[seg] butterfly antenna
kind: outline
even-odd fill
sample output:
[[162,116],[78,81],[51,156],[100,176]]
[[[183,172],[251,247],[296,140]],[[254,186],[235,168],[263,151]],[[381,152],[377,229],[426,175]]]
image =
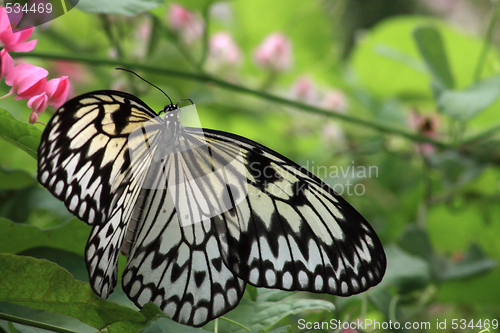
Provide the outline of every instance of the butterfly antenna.
[[133,71],[127,69],[121,68],[116,68],[114,69],[121,70],[122,70],[133,74],[150,85],[154,87],[163,93],[169,100],[172,105],[173,103],[169,96],[161,89],[157,86],[148,81]]

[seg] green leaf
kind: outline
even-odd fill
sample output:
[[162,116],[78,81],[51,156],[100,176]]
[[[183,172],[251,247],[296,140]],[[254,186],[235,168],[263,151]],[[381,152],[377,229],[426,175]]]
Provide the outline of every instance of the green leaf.
[[162,5],[164,1],[160,0],[110,0],[104,1],[84,0],[80,0],[76,8],[82,11],[89,13],[114,14],[128,15],[131,16],[139,14],[143,12],[148,11]]
[[45,259],[49,261],[57,264],[70,272],[75,279],[84,282],[89,282],[87,269],[83,255],[79,255],[75,253],[64,250],[43,246],[38,247],[34,247],[18,253],[16,254],[24,256],[28,256],[39,259]]
[[442,273],[439,277],[442,280],[463,279],[482,274],[487,272],[493,269],[496,265],[495,260],[487,258],[483,252],[477,244],[473,244],[469,250],[465,255],[462,261],[456,263],[452,262]]
[[178,0],[180,1],[175,1],[190,10],[197,10],[201,12],[205,10],[205,8],[215,2],[215,0]]
[[400,237],[398,241],[398,245],[404,250],[410,254],[419,257],[428,261],[434,256],[434,251],[427,232],[419,226],[415,225],[410,225],[404,231]]
[[71,219],[73,216],[66,208],[62,202],[53,196],[45,189],[39,186],[33,186],[18,191],[3,203],[1,207],[1,215],[16,222],[25,222],[32,213],[38,210],[43,210],[48,212],[59,218],[59,223]]
[[387,285],[396,286],[400,293],[406,293],[426,286],[431,280],[431,272],[430,265],[424,260],[418,257],[409,254],[394,245],[384,246],[388,264],[386,273],[382,282],[383,285]]
[[136,323],[145,323],[145,317],[138,312],[102,299],[94,293],[88,284],[75,280],[66,270],[55,264],[46,260],[42,260],[29,257],[18,256],[11,254],[0,254],[0,275],[2,279],[0,283],[0,301],[13,303],[47,311],[60,313],[77,319],[97,329],[101,329],[115,322],[127,320]]
[[500,75],[496,75],[480,82],[462,91],[445,90],[439,97],[438,102],[439,109],[445,114],[459,121],[466,121],[480,113],[495,102],[500,95]]
[[82,254],[90,232],[90,227],[84,223],[76,219],[57,227],[42,230],[36,227],[28,225],[14,223],[6,219],[0,218],[0,252],[17,253],[35,247],[39,247],[43,246],[56,248],[69,251],[80,255]]
[[[367,31],[352,50],[349,61],[360,84],[377,97],[386,99],[397,97],[410,102],[412,106],[421,109],[427,109],[433,105],[435,97],[429,87],[429,72],[422,73],[420,63],[425,65],[415,41],[412,36],[416,28],[424,26],[436,26],[440,33],[445,44],[449,63],[456,87],[464,88],[469,85],[482,50],[484,42],[481,38],[472,36],[438,19],[427,17],[405,16],[399,16],[386,19]],[[494,75],[498,60],[498,53],[492,48],[485,62],[484,75]],[[475,122],[489,124],[491,118],[495,116],[497,112],[494,108],[490,108]]]
[[24,188],[37,183],[36,179],[30,174],[23,170],[12,170],[6,169],[0,166],[0,189],[12,190]]
[[427,68],[424,63],[396,49],[387,45],[379,45],[375,47],[375,51],[379,54],[387,57],[397,61],[410,67],[422,73],[427,73]]
[[[399,332],[412,332],[411,330],[405,329],[405,327],[402,323],[408,322],[404,314],[398,306],[395,310],[391,309],[391,305],[393,301],[394,296],[385,288],[373,288],[375,289],[368,294],[368,298],[373,305],[380,311],[384,314],[385,318],[390,318],[397,321],[401,323],[401,329],[394,331]],[[373,324],[364,326],[368,332],[374,327]]]
[[37,157],[37,151],[42,132],[31,124],[20,121],[14,118],[7,110],[0,108],[0,138],[20,148],[36,159]]
[[434,26],[429,26],[425,27],[420,27],[414,30],[414,37],[420,52],[427,65],[429,70],[433,77],[434,81],[440,92],[445,89],[454,89],[455,85],[453,76],[451,72],[446,52],[440,32]]
[[195,328],[188,326],[180,324],[164,316],[159,316],[148,324],[144,329],[138,332],[145,333],[206,333],[211,332],[199,328]]
[[[306,299],[287,298],[276,302],[254,302],[244,299],[242,299],[239,305],[233,310],[224,316],[246,327],[252,331],[269,330],[281,320],[289,315],[296,314],[307,311],[321,310],[331,312],[335,311],[335,306],[330,302],[324,300]],[[232,323],[223,320],[219,320],[219,333],[226,333],[232,332],[237,333],[244,333],[248,332]]]

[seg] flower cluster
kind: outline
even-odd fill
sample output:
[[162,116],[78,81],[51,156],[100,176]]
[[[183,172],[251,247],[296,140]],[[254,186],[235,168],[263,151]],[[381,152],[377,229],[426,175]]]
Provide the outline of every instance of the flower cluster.
[[[270,79],[266,84],[266,89],[271,85],[276,76],[291,69],[293,64],[293,52],[291,40],[285,35],[278,32],[274,32],[265,37],[253,52],[253,58],[255,65],[268,73]],[[288,94],[291,98],[314,106],[340,113],[346,113],[349,105],[343,90],[317,87],[309,77],[299,77],[292,85]],[[242,64],[243,53],[231,35],[226,32],[218,32],[210,37],[208,45],[207,66],[211,72],[229,71]],[[201,41],[205,24],[200,17],[178,4],[171,4],[168,18],[172,31],[178,34],[179,39],[186,45],[192,45],[195,40]],[[343,131],[337,123],[331,121],[324,124],[323,135],[326,141],[334,141],[338,143],[344,139]],[[217,22],[229,22],[231,16],[227,6],[210,15],[217,15]],[[228,80],[233,77],[225,75]]]
[[[287,71],[292,67],[293,59],[292,43],[288,37],[281,33],[275,32],[265,37],[252,54],[256,65],[272,74],[276,74]],[[226,32],[218,32],[209,38],[207,64],[211,71],[230,70],[242,63],[243,53],[230,34]],[[347,100],[342,91],[336,89],[328,90],[323,93],[317,90],[311,80],[304,78],[299,78],[292,88],[293,97],[304,102],[343,113],[347,108]],[[178,4],[172,3],[168,15],[168,19],[172,30],[177,33],[180,39],[185,44],[191,44],[196,40],[201,40],[205,26],[199,15],[195,14]],[[227,7],[218,7],[224,9],[217,12],[217,20],[222,22],[229,21],[231,15]],[[225,20],[224,15],[228,16],[228,20]]]
[[47,81],[48,72],[46,69],[26,63],[22,63],[15,66],[12,58],[8,52],[10,51],[19,52],[28,52],[33,50],[38,40],[27,41],[33,32],[33,28],[29,28],[18,32],[13,33],[12,26],[18,22],[10,22],[6,11],[4,7],[0,5],[0,41],[4,47],[0,52],[0,70],[1,78],[5,78],[5,83],[12,88],[9,93],[3,97],[15,95],[14,100],[24,99],[28,99],[27,106],[33,110],[29,117],[29,122],[32,124],[36,123],[40,114],[46,109],[48,105],[53,105],[57,108],[63,104],[67,97],[69,89],[69,84],[68,77],[65,76]]

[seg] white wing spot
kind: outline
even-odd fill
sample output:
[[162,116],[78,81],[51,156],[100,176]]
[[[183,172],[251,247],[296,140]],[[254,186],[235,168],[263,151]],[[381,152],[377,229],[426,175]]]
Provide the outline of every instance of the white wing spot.
[[204,307],[200,307],[198,308],[197,308],[194,314],[193,320],[193,324],[196,325],[198,325],[206,321],[208,314],[208,309]]
[[166,312],[171,318],[174,315],[177,309],[177,305],[174,301],[170,302],[165,306],[164,312]]
[[138,303],[141,304],[145,304],[151,301],[152,295],[151,289],[149,288],[144,288],[140,295],[138,299]]
[[49,176],[49,172],[47,171],[45,171],[42,173],[41,180],[44,184],[47,180]]
[[282,285],[284,289],[289,289],[292,287],[293,281],[293,277],[290,272],[287,271],[283,274],[282,279]]
[[367,284],[366,278],[364,277],[362,277],[361,280],[361,284],[363,288],[365,288]]
[[355,278],[353,278],[355,277],[351,278],[351,282],[352,286],[355,291],[359,289],[359,285]]
[[250,272],[249,278],[249,282],[256,284],[258,283],[259,277],[259,272],[258,268],[253,268]]
[[79,201],[79,199],[77,195],[76,194],[74,195],[73,196],[69,205],[69,209],[72,211],[74,211],[78,205]]
[[347,294],[349,289],[348,290],[348,286],[346,282],[344,280],[341,285],[341,290],[342,294],[345,294],[343,295]]
[[328,281],[328,285],[331,292],[335,292],[336,290],[336,282],[334,278],[333,277],[329,277]]
[[83,202],[80,207],[79,212],[79,216],[83,216],[85,214],[86,208],[86,202]]
[[368,245],[372,248],[374,248],[374,244],[371,237],[367,234],[365,236],[365,240]]
[[182,307],[179,314],[179,321],[182,322],[186,322],[189,320],[191,313],[192,309],[192,305],[188,302],[185,302],[182,306]]
[[215,316],[219,315],[221,312],[225,307],[225,303],[226,303],[223,295],[219,293],[215,295],[213,301],[213,311],[212,315]]
[[140,290],[142,285],[139,281],[135,280],[130,290],[130,294],[129,292],[130,297],[135,297]]
[[270,269],[269,268],[266,272],[265,276],[266,278],[267,286],[271,287],[275,285],[276,283],[276,275],[274,271]]
[[323,286],[323,279],[320,275],[316,276],[315,281],[315,290],[320,291],[318,290],[322,290]]
[[239,299],[238,294],[236,290],[237,289],[232,288],[227,291],[227,296],[229,304],[232,305],[236,304]]
[[300,284],[302,288],[306,288],[308,286],[309,282],[308,276],[306,272],[304,271],[300,271],[298,275],[298,279],[299,283]]
[[58,195],[59,196],[62,192],[64,188],[64,183],[61,179],[60,181],[58,181],[56,185],[55,190],[56,195]]

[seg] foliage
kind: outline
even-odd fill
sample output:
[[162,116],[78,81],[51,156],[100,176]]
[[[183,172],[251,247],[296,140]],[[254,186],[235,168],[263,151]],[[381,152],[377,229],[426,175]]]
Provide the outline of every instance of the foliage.
[[[470,36],[440,19],[413,15],[385,19],[364,33],[346,58],[342,57],[344,46],[338,33],[342,6],[329,6],[327,2],[279,1],[243,1],[224,3],[185,0],[178,3],[191,10],[207,29],[192,44],[167,22],[171,3],[137,0],[98,2],[81,0],[75,9],[43,26],[35,27],[36,50],[22,55],[60,75],[68,75],[76,94],[99,89],[121,89],[137,95],[158,111],[168,102],[161,93],[124,72],[113,71],[114,66],[135,70],[175,99],[188,97],[196,103],[202,126],[235,133],[264,144],[310,169],[337,190],[368,219],[383,241],[388,259],[388,270],[382,283],[364,294],[348,298],[248,288],[239,306],[216,322],[209,323],[203,330],[225,332],[298,332],[300,319],[310,322],[351,321],[369,319],[384,322],[431,322],[431,331],[437,331],[436,321],[448,320],[447,332],[453,319],[479,320],[500,318],[500,268],[495,264],[500,257],[500,202],[499,198],[500,130],[500,82],[498,54],[490,43],[494,29],[489,29],[486,38]],[[64,206],[36,183],[36,153],[43,125],[28,125],[29,110],[22,101],[5,98],[0,101],[0,313],[0,325],[6,332],[27,331],[35,327],[58,331],[161,332],[204,332],[172,322],[151,303],[139,311],[119,289],[106,301],[91,293],[82,256],[90,228],[70,215]],[[260,68],[252,55],[265,36],[280,30],[292,42],[293,66],[284,70]],[[228,65],[210,51],[210,37],[221,31],[229,32],[242,53],[238,63]],[[344,106],[328,104],[328,95],[343,99]],[[38,120],[44,124],[51,118],[48,110]],[[492,23],[499,15],[495,5]],[[299,82],[308,94],[301,94]],[[401,327],[398,331],[418,331]],[[9,88],[1,83],[5,95]]]

